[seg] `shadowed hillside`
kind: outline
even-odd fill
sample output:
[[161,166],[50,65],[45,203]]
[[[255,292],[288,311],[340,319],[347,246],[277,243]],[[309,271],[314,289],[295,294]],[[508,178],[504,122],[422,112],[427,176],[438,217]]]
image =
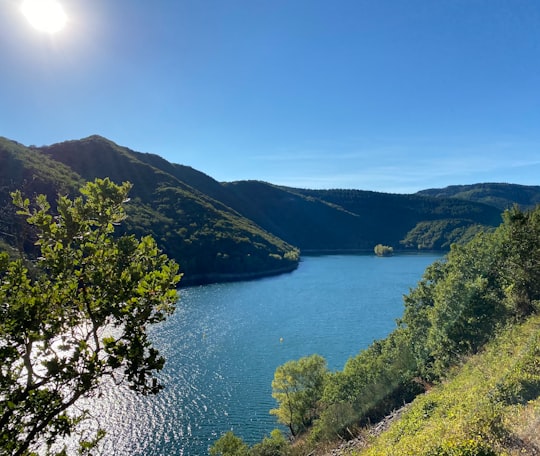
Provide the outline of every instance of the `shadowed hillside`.
[[448,249],[452,243],[466,241],[476,233],[497,226],[500,222],[500,211],[492,206],[450,199],[441,199],[411,195],[402,195],[353,190],[311,190],[282,187],[259,181],[241,181],[223,184],[230,192],[223,197],[230,206],[265,229],[274,233],[288,242],[298,246],[304,252],[372,251],[378,243],[390,245],[397,249]]
[[[284,187],[258,181],[245,181],[221,183],[200,171],[184,165],[171,163],[155,154],[136,152],[99,136],[92,136],[84,139],[64,142],[43,147],[27,147],[5,138],[0,139],[0,178],[1,242],[21,245],[21,236],[10,203],[9,192],[19,188],[28,196],[44,192],[53,202],[57,193],[74,194],[84,181],[107,177],[116,182],[130,181],[133,185],[125,229],[138,235],[149,234],[154,236],[163,250],[179,261],[186,275],[184,282],[203,282],[253,277],[292,270],[298,265],[298,248],[305,252],[372,252],[375,245],[383,244],[397,249],[424,249],[447,250],[451,244],[465,242],[481,231],[491,230],[500,223],[501,208],[516,203],[527,206],[540,200],[540,188],[502,184],[479,184],[475,186],[455,186],[440,190],[428,190],[412,195],[391,194],[356,190],[313,190]],[[24,243],[27,250],[29,243],[27,239]]]
[[[167,254],[178,260],[185,274],[184,283],[204,282],[255,277],[292,270],[298,265],[298,254],[295,248],[260,228],[221,203],[183,183],[173,175],[139,158],[145,154],[137,154],[98,136],[94,136],[78,141],[70,141],[46,147],[29,149],[8,140],[0,142],[0,156],[9,166],[2,166],[2,211],[10,211],[9,192],[19,187],[28,195],[45,192],[52,202],[56,193],[73,193],[81,182],[99,177],[109,177],[116,182],[129,181],[133,183],[125,230],[140,235],[151,234]],[[3,237],[5,242],[14,244],[14,227],[5,227]]]

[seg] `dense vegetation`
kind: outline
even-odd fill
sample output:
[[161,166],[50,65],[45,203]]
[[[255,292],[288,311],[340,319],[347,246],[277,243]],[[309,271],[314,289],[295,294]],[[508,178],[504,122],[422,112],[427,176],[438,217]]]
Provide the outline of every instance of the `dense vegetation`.
[[480,183],[482,184],[464,185],[455,185],[439,189],[428,189],[418,192],[418,194],[440,198],[456,198],[469,201],[482,202],[497,207],[502,211],[510,208],[517,203],[520,207],[529,209],[534,207],[540,203],[540,186],[530,186],[501,183]]
[[450,372],[446,381],[430,390],[428,394],[419,396],[404,412],[400,420],[378,439],[369,444],[370,439],[366,439],[366,449],[357,453],[366,456],[421,456],[426,455],[455,456],[535,455],[540,449],[540,364],[540,317],[536,314],[522,324],[514,325],[503,331],[479,354],[470,358],[461,369]]
[[[262,182],[245,181],[225,184],[239,202],[232,202],[232,207],[264,228],[304,251],[330,252],[335,251],[360,251],[371,252],[374,245],[381,243],[397,249],[449,249],[450,243],[460,242],[462,235],[496,227],[500,222],[500,210],[488,205],[451,198],[446,199],[414,195],[402,195],[353,190],[308,190],[274,186]],[[453,225],[445,225],[440,222],[449,221],[460,226],[460,230]],[[418,233],[418,226],[429,228]]]
[[128,217],[122,228],[123,232],[139,236],[151,235],[165,253],[181,262],[186,284],[193,283],[254,277],[293,270],[298,265],[299,253],[297,249],[259,227],[229,207],[194,189],[176,177],[176,166],[154,156],[132,152],[100,137],[95,136],[79,141],[72,141],[41,148],[29,148],[5,139],[0,139],[0,210],[2,214],[0,237],[3,242],[16,246],[23,243],[25,252],[32,254],[31,232],[16,222],[9,196],[10,192],[20,188],[28,197],[43,192],[53,202],[58,194],[74,195],[78,186],[85,181],[107,177],[116,182],[130,181],[133,185],[130,202],[126,208]]
[[[375,342],[368,348],[349,360],[341,372],[323,372],[324,361],[315,355],[308,363],[305,359],[290,362],[276,370],[273,386],[274,396],[278,402],[278,419],[297,434],[304,432],[303,444],[287,449],[295,454],[306,454],[322,442],[352,438],[362,425],[376,421],[446,378],[455,366],[482,350],[498,333],[540,312],[540,206],[533,210],[524,212],[515,207],[504,213],[503,222],[495,231],[478,234],[466,245],[453,245],[445,260],[436,262],[428,268],[418,286],[405,297],[405,312],[397,327],[387,338]],[[535,316],[527,331],[528,342],[511,365],[504,366],[505,380],[490,390],[485,384],[472,391],[492,391],[477,410],[467,410],[467,400],[460,403],[462,418],[467,414],[472,422],[478,424],[470,433],[430,442],[421,453],[414,441],[407,443],[408,452],[377,450],[368,454],[483,455],[496,454],[503,441],[493,433],[498,429],[483,429],[484,413],[498,414],[497,408],[536,399],[540,393],[539,347],[538,336],[531,330],[539,324]],[[441,413],[452,413],[431,400],[428,394],[422,416],[427,417],[436,409]],[[485,382],[483,374],[477,371],[476,382]],[[421,427],[422,418],[416,417],[414,426]],[[453,444],[462,446],[455,451],[451,450]],[[513,354],[505,352],[500,355],[510,358]],[[427,430],[424,439],[431,439]],[[464,389],[464,397],[471,393]],[[316,382],[306,380],[316,378]]]
[[118,187],[107,179],[85,184],[78,198],[60,197],[54,214],[46,197],[41,195],[32,203],[19,192],[13,193],[13,201],[26,221],[37,230],[39,257],[33,264],[23,260],[9,260],[7,254],[0,252],[0,454],[13,456],[34,454],[65,455],[65,450],[57,442],[67,436],[78,434],[81,454],[89,454],[104,431],[80,427],[88,412],[77,406],[81,400],[97,393],[107,379],[107,387],[123,383],[143,394],[157,393],[161,388],[154,374],[163,367],[164,361],[148,338],[148,325],[162,321],[173,311],[177,300],[178,265],[160,252],[154,240],[149,235],[139,240],[132,236],[113,236],[115,227],[125,219],[124,205],[130,186],[127,182]]
[[132,181],[131,201],[127,208],[129,217],[123,227],[126,232],[142,235],[151,234],[168,255],[182,261],[185,283],[217,281],[255,277],[292,270],[298,265],[299,251],[333,252],[354,251],[372,252],[375,245],[384,244],[396,250],[409,249],[449,250],[451,244],[467,242],[477,233],[495,228],[500,222],[501,205],[506,208],[512,202],[527,204],[540,200],[540,187],[527,187],[502,184],[482,184],[456,190],[452,188],[410,195],[402,195],[353,190],[312,190],[281,187],[263,182],[251,181],[220,183],[201,172],[187,166],[173,164],[154,154],[136,152],[98,136],[92,136],[81,140],[70,141],[43,147],[27,147],[4,138],[0,139],[0,245],[23,246],[26,252],[31,254],[32,243],[26,231],[21,235],[21,226],[16,226],[9,196],[10,192],[20,188],[25,195],[46,194],[52,202],[57,194],[75,195],[78,187],[87,181],[108,177],[114,182]]

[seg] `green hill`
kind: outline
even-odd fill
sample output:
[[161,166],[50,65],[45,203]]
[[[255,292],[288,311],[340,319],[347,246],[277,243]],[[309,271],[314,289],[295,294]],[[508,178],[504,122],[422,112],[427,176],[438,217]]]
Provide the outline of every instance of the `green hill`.
[[[136,153],[98,136],[93,136],[79,141],[70,141],[41,148],[28,148],[3,138],[0,144],[0,156],[9,166],[2,166],[0,177],[0,187],[2,191],[2,209],[6,215],[2,220],[16,220],[12,213],[8,218],[10,209],[9,192],[20,187],[26,194],[45,193],[53,202],[57,193],[74,193],[81,182],[99,177],[110,177],[114,182],[130,181],[133,185],[125,229],[138,235],[151,234],[167,254],[178,260],[185,275],[183,284],[256,277],[293,270],[298,265],[298,253],[295,248],[259,227],[223,204],[194,189],[167,171],[175,171],[175,165],[165,166],[167,162],[153,156]],[[6,226],[10,223],[4,223],[2,238],[12,245],[17,233],[15,226]]]
[[[303,252],[372,252],[376,244],[390,245],[394,250],[411,249],[449,250],[451,244],[467,242],[478,232],[491,230],[500,223],[501,208],[514,203],[531,204],[540,198],[537,187],[512,186],[505,184],[479,184],[475,186],[458,186],[436,191],[428,190],[412,195],[391,194],[356,190],[313,190],[284,187],[258,181],[245,181],[221,183],[200,171],[184,165],[171,163],[155,154],[136,152],[99,136],[92,136],[81,140],[69,141],[42,147],[27,147],[5,138],[0,138],[0,209],[2,216],[0,227],[0,243],[21,244],[21,232],[11,208],[9,192],[20,187],[26,195],[45,193],[52,202],[58,192],[74,194],[84,181],[107,177],[115,182],[130,181],[133,185],[126,229],[139,235],[152,234],[163,250],[179,261],[186,275],[184,282],[203,282],[253,277],[293,270],[298,264],[298,248]],[[24,248],[30,249],[26,239]]]
[[403,195],[354,190],[312,190],[283,187],[257,181],[242,181],[223,184],[231,192],[226,202],[243,215],[292,244],[296,245],[304,252],[362,251],[371,252],[376,244],[391,245],[395,249],[448,249],[452,243],[466,241],[476,233],[497,226],[500,222],[500,211],[492,206],[452,199],[442,199],[412,195]]
[[83,184],[83,179],[68,167],[43,155],[39,151],[28,148],[16,142],[0,137],[0,247],[6,248],[9,246],[21,248],[29,252],[33,249],[33,241],[26,225],[20,224],[14,207],[11,203],[10,193],[18,189],[22,190],[26,196],[34,196],[38,194],[46,194],[50,200],[54,200],[58,193],[72,193]]
[[511,207],[516,204],[525,209],[533,207],[540,203],[540,186],[527,186],[514,184],[500,183],[480,183],[482,184],[464,185],[455,185],[439,189],[429,189],[420,191],[416,194],[444,198],[456,198],[468,201],[480,202],[488,204],[503,210]]

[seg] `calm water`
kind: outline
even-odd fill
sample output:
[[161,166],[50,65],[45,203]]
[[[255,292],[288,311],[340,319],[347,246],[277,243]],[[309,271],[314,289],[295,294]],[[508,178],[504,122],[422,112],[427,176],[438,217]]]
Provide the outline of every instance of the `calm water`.
[[431,254],[397,256],[386,258],[365,255],[304,257],[298,270],[290,274],[249,282],[210,285],[182,290],[179,305],[173,316],[154,330],[155,343],[168,360],[162,375],[167,388],[156,397],[139,397],[125,390],[111,389],[95,405],[95,418],[109,431],[100,453],[109,455],[132,456],[206,455],[208,447],[223,433],[231,429],[251,443],[259,440],[277,426],[274,417],[267,412],[276,405],[271,396],[271,383],[276,367],[289,360],[314,353],[324,356],[333,370],[342,368],[346,360],[376,339],[385,337],[395,326],[395,320],[403,313],[402,295],[417,283],[426,267],[441,256]]

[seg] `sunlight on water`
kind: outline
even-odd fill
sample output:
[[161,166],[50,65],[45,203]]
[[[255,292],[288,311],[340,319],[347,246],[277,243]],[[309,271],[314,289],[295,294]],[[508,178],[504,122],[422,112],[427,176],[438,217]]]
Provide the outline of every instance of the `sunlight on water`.
[[276,367],[289,360],[317,352],[327,359],[331,369],[341,369],[345,361],[374,340],[383,337],[395,327],[394,321],[403,313],[402,295],[419,280],[426,266],[439,258],[435,254],[381,258],[369,256],[306,257],[298,270],[291,274],[249,282],[210,285],[182,290],[179,305],[174,315],[152,331],[155,343],[168,360],[161,378],[166,387],[158,396],[141,397],[126,389],[107,388],[103,396],[92,403],[94,417],[108,432],[99,453],[103,455],[134,456],[206,455],[209,446],[223,433],[231,429],[253,444],[278,425],[268,411],[276,405],[271,395],[271,383]]

